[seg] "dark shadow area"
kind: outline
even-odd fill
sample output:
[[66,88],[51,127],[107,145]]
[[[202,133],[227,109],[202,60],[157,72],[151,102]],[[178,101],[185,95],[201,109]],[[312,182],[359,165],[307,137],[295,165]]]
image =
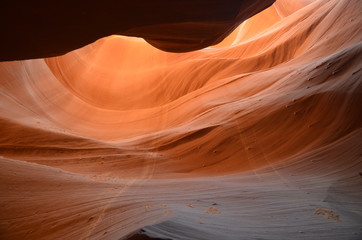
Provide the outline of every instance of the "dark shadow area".
[[145,232],[145,231],[141,229],[142,230],[140,230],[132,235],[124,239],[125,240],[173,240],[168,238],[166,239],[160,238],[156,238],[150,237],[144,234]]

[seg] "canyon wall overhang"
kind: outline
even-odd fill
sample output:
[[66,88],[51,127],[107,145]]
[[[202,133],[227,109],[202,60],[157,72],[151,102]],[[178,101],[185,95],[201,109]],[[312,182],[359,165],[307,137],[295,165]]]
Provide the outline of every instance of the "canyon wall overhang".
[[121,0],[89,1],[83,0],[73,1],[69,0],[61,1],[31,0],[33,1],[7,1],[2,4],[0,11],[0,27],[2,32],[7,34],[2,36],[0,44],[0,60],[5,61],[48,57],[61,55],[93,42],[100,38],[114,34],[141,37],[157,48],[172,52],[183,52],[201,49],[220,42],[243,21],[270,6],[276,0],[186,0],[180,1],[158,0]]

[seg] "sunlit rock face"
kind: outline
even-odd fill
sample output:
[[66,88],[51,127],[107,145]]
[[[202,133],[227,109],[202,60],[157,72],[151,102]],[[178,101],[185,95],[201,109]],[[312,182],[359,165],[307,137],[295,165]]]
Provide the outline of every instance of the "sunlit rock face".
[[[172,53],[159,50],[142,39],[113,35],[61,56],[42,59],[0,62],[0,239],[178,239],[183,240],[296,239],[362,239],[362,131],[362,35],[361,0],[277,0],[272,6],[245,21],[218,45],[186,53]],[[41,47],[27,50],[2,46],[4,55],[13,59],[53,55],[68,50],[37,43]],[[167,31],[172,27],[138,29],[138,35],[159,32],[163,37],[157,44],[148,38],[148,42],[162,49],[158,44],[167,42],[164,48],[181,46],[168,39],[175,34]],[[274,1],[224,1],[231,4],[240,4],[233,11],[248,13],[247,2],[251,4],[250,14],[269,5]],[[234,17],[226,24],[208,21],[220,33],[227,33],[241,21]],[[185,12],[195,13],[201,3],[221,10],[221,4],[207,5],[206,1],[185,1]],[[183,38],[199,39],[194,27],[181,23]],[[75,43],[72,49],[89,43],[83,40]],[[191,46],[181,41],[185,51]],[[72,43],[72,37],[67,35],[67,42]],[[26,10],[18,6],[20,12]]]

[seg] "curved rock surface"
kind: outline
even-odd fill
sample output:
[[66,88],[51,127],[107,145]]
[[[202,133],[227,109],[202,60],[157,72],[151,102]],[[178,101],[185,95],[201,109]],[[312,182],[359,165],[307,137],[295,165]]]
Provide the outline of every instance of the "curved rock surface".
[[23,239],[178,239],[182,240],[291,239],[359,240],[362,236],[362,119],[362,24],[360,0],[277,0],[274,5],[244,22],[219,45],[187,53],[171,53],[158,50],[141,39],[118,36],[107,37],[63,56],[32,60],[6,62],[0,63],[0,239],[14,240]]

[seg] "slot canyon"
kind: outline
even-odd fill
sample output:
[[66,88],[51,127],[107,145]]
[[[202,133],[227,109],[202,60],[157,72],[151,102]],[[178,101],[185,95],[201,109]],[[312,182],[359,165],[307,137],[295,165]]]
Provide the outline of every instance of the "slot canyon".
[[39,0],[17,1],[4,0],[0,9],[2,35],[0,48],[0,240],[291,240],[362,240],[362,0],[115,0],[93,1],[77,0],[51,1]]

